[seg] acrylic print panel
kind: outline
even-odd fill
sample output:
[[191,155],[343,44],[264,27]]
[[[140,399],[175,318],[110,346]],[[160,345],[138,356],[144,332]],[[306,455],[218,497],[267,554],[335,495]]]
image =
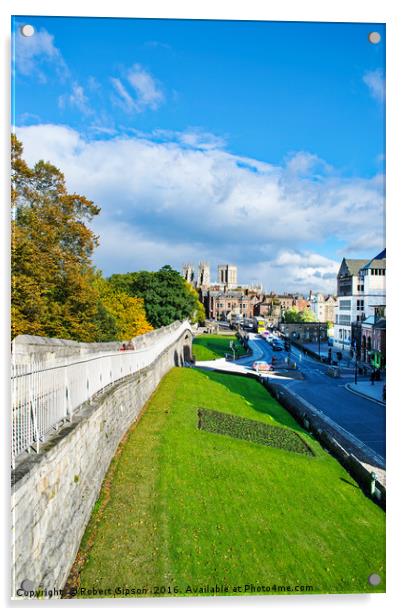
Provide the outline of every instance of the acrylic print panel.
[[12,192],[12,439],[13,598],[132,598],[385,592],[385,532],[386,264],[384,222],[385,25],[373,24],[71,18],[19,16],[13,19]]

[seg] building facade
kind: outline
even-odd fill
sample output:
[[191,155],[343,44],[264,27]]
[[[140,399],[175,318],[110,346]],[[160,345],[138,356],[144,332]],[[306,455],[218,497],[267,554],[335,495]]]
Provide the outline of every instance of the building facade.
[[304,323],[281,323],[279,328],[282,333],[292,341],[303,343],[318,343],[318,340],[325,342],[328,340],[327,335],[327,330],[326,325],[324,325],[320,322],[306,322]]
[[[378,316],[378,308],[385,306],[386,280],[386,258],[385,250],[371,260],[362,259],[343,259],[338,274],[338,304],[335,312],[334,345],[343,349],[363,352],[363,342],[367,340],[366,335],[362,330],[375,324]],[[368,355],[363,353],[363,358]]]
[[367,259],[349,259],[343,258],[337,277],[337,291],[338,303],[335,314],[334,335],[334,346],[341,348],[344,350],[350,350],[352,345],[352,323],[364,321],[364,301],[363,297],[364,285],[359,275],[360,269],[367,263]]
[[316,320],[320,322],[330,322],[335,323],[336,314],[337,300],[333,295],[325,295],[320,293],[312,294],[310,291],[309,304],[310,309],[316,317]]
[[256,306],[263,300],[260,295],[246,291],[233,291],[209,290],[202,294],[201,300],[205,307],[207,318],[215,320],[230,320],[236,317],[251,318],[256,314]]

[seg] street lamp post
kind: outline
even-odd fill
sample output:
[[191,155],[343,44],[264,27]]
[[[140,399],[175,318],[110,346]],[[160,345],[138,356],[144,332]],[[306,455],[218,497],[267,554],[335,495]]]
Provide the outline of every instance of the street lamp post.
[[357,379],[358,367],[357,356],[357,352],[355,352],[355,384],[357,384]]
[[320,346],[320,331],[321,327],[319,324],[318,329],[318,353],[320,361],[321,361]]

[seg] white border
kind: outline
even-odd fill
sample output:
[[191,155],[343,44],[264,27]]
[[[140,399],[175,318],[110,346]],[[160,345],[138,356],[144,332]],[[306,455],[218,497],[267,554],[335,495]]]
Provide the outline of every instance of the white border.
[[[1,45],[5,52],[0,67],[1,90],[6,93],[10,87],[9,76],[10,14],[43,15],[133,17],[161,17],[178,18],[301,21],[374,22],[387,24],[387,251],[388,357],[387,394],[388,420],[387,424],[388,444],[387,466],[388,500],[387,526],[388,550],[387,595],[277,597],[189,599],[174,602],[170,600],[114,601],[107,600],[86,602],[83,607],[76,602],[39,602],[18,604],[9,602],[10,562],[2,563],[1,587],[4,607],[19,612],[23,609],[74,609],[74,614],[84,613],[84,609],[115,608],[149,614],[162,609],[169,612],[180,609],[236,612],[249,608],[261,613],[276,609],[285,614],[296,611],[301,614],[321,613],[360,612],[368,615],[397,605],[401,548],[399,528],[402,517],[400,493],[400,461],[397,457],[402,434],[401,409],[398,383],[401,379],[398,363],[401,346],[398,342],[398,308],[402,307],[401,295],[397,287],[402,285],[399,263],[402,224],[400,211],[402,207],[400,183],[402,147],[400,113],[402,106],[401,87],[402,29],[402,4],[391,0],[337,0],[331,3],[320,0],[282,0],[278,2],[252,0],[235,5],[235,0],[204,0],[198,3],[181,0],[135,2],[126,0],[116,0],[101,4],[92,0],[11,0],[7,0],[0,5]],[[0,241],[0,279],[4,285],[0,303],[2,316],[1,347],[5,367],[8,362],[8,308],[5,301],[9,297],[8,242],[8,218],[3,210]],[[3,208],[9,201],[9,148],[10,108],[2,96],[3,125],[0,169],[3,177]],[[7,453],[3,453],[4,471],[1,476],[3,482],[3,545],[9,545],[9,469]],[[4,370],[3,426],[8,423],[8,371]]]

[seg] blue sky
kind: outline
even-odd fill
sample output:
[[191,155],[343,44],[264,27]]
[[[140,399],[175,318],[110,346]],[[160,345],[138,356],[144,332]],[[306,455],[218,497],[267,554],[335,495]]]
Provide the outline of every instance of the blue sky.
[[[158,267],[168,262],[179,268],[184,261],[210,260],[213,270],[218,262],[237,262],[242,280],[261,279],[267,288],[295,290],[333,290],[335,273],[342,256],[369,258],[383,247],[384,170],[385,26],[378,24],[344,24],[27,17],[16,17],[13,121],[30,164],[43,156],[64,170],[69,187],[94,199],[103,211],[94,225],[102,241],[95,260],[105,273]],[[30,22],[37,30],[32,38],[21,37],[17,25]],[[374,30],[383,36],[378,46],[368,43],[368,33]]]

